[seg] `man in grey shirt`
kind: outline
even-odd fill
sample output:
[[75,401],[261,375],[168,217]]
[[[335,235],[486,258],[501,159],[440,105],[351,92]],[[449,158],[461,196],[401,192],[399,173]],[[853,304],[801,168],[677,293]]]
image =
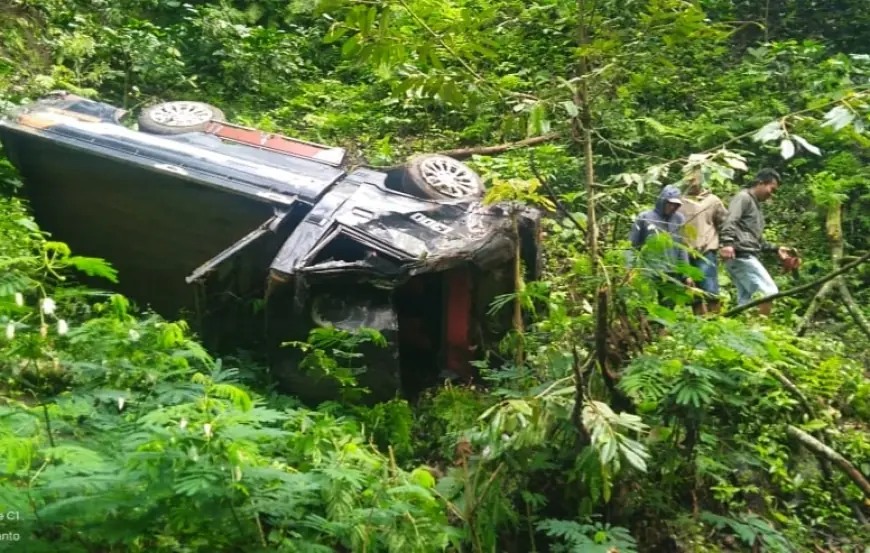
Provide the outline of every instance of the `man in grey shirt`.
[[[771,198],[781,181],[780,175],[774,169],[762,169],[748,186],[734,196],[730,202],[727,216],[720,234],[720,255],[725,261],[725,267],[738,290],[738,305],[748,304],[754,294],[759,293],[764,297],[778,293],[778,287],[758,258],[761,253],[776,252],[782,261],[789,258],[789,249],[768,243],[762,236],[765,224],[764,216],[761,209],[761,203]],[[759,305],[759,312],[765,316],[770,315],[771,303],[767,302]]]

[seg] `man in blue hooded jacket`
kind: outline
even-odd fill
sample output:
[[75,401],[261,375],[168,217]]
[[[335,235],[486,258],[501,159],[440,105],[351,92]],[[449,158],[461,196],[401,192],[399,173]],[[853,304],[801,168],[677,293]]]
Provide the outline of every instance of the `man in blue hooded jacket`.
[[648,266],[690,286],[694,285],[691,279],[680,276],[675,270],[677,264],[681,262],[689,264],[688,251],[678,246],[683,243],[682,231],[685,218],[678,211],[682,205],[681,192],[679,188],[673,185],[668,185],[663,188],[655,205],[654,209],[646,211],[640,214],[632,225],[629,239],[634,249],[640,249],[651,236],[661,233],[669,233],[674,244],[664,250],[657,259],[647,263]]

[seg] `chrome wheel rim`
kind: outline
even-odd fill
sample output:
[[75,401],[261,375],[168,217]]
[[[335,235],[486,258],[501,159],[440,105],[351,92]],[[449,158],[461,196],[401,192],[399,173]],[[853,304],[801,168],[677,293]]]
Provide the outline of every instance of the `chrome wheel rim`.
[[439,193],[450,198],[461,198],[475,195],[480,192],[476,177],[468,167],[452,159],[439,157],[424,160],[420,165],[421,174],[426,184]]
[[151,111],[150,116],[154,121],[160,124],[173,127],[184,127],[193,126],[210,121],[214,117],[214,112],[206,106],[199,103],[181,101],[183,102],[172,102],[160,105]]

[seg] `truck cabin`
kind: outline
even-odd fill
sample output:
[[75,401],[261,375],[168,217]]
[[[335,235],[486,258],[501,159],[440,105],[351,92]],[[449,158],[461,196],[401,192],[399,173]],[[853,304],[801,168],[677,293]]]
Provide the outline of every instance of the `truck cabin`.
[[118,269],[120,282],[112,288],[168,318],[185,315],[210,347],[223,354],[240,348],[268,353],[271,369],[285,391],[313,401],[334,397],[334,383],[299,370],[299,350],[282,344],[306,340],[313,329],[330,326],[349,331],[363,327],[379,330],[389,342],[387,348],[364,347],[366,371],[359,379],[377,401],[403,391],[411,395],[445,377],[472,378],[471,361],[482,357],[510,327],[510,313],[487,315],[493,298],[512,291],[517,239],[529,281],[539,277],[539,218],[536,210],[522,210],[519,239],[514,236],[510,205],[483,205],[483,181],[464,164],[441,155],[416,156],[398,173],[388,174],[363,168],[350,171],[344,166],[344,150],[226,123],[219,109],[192,101],[149,106],[139,117],[137,129],[122,125],[122,109],[61,92],[17,109],[0,120],[0,142],[21,174],[36,218],[42,227],[81,255],[105,258]]

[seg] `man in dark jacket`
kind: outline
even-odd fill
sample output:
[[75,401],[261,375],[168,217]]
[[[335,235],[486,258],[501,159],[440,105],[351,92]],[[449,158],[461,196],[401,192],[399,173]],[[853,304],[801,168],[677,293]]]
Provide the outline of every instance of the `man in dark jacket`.
[[[758,258],[761,253],[777,252],[781,260],[789,259],[789,249],[768,243],[762,236],[765,224],[764,216],[761,209],[761,203],[770,199],[781,181],[780,175],[774,169],[763,169],[758,173],[749,186],[736,194],[730,202],[728,214],[720,234],[720,255],[725,261],[726,268],[737,289],[739,306],[749,302],[754,294],[759,293],[764,297],[778,293],[778,287]],[[770,315],[771,303],[767,302],[758,306],[762,315]]]
[[[677,263],[689,263],[688,252],[681,246],[683,242],[682,235],[682,227],[685,221],[684,217],[678,211],[682,205],[680,189],[673,185],[668,185],[663,188],[654,208],[640,214],[632,225],[629,240],[634,248],[639,249],[644,245],[651,236],[661,233],[668,233],[671,237],[673,244],[665,249],[657,258],[646,264],[651,268],[665,274],[670,277],[683,282],[688,286],[694,285],[691,279],[680,276],[675,270]],[[662,302],[671,306],[671,302]]]

